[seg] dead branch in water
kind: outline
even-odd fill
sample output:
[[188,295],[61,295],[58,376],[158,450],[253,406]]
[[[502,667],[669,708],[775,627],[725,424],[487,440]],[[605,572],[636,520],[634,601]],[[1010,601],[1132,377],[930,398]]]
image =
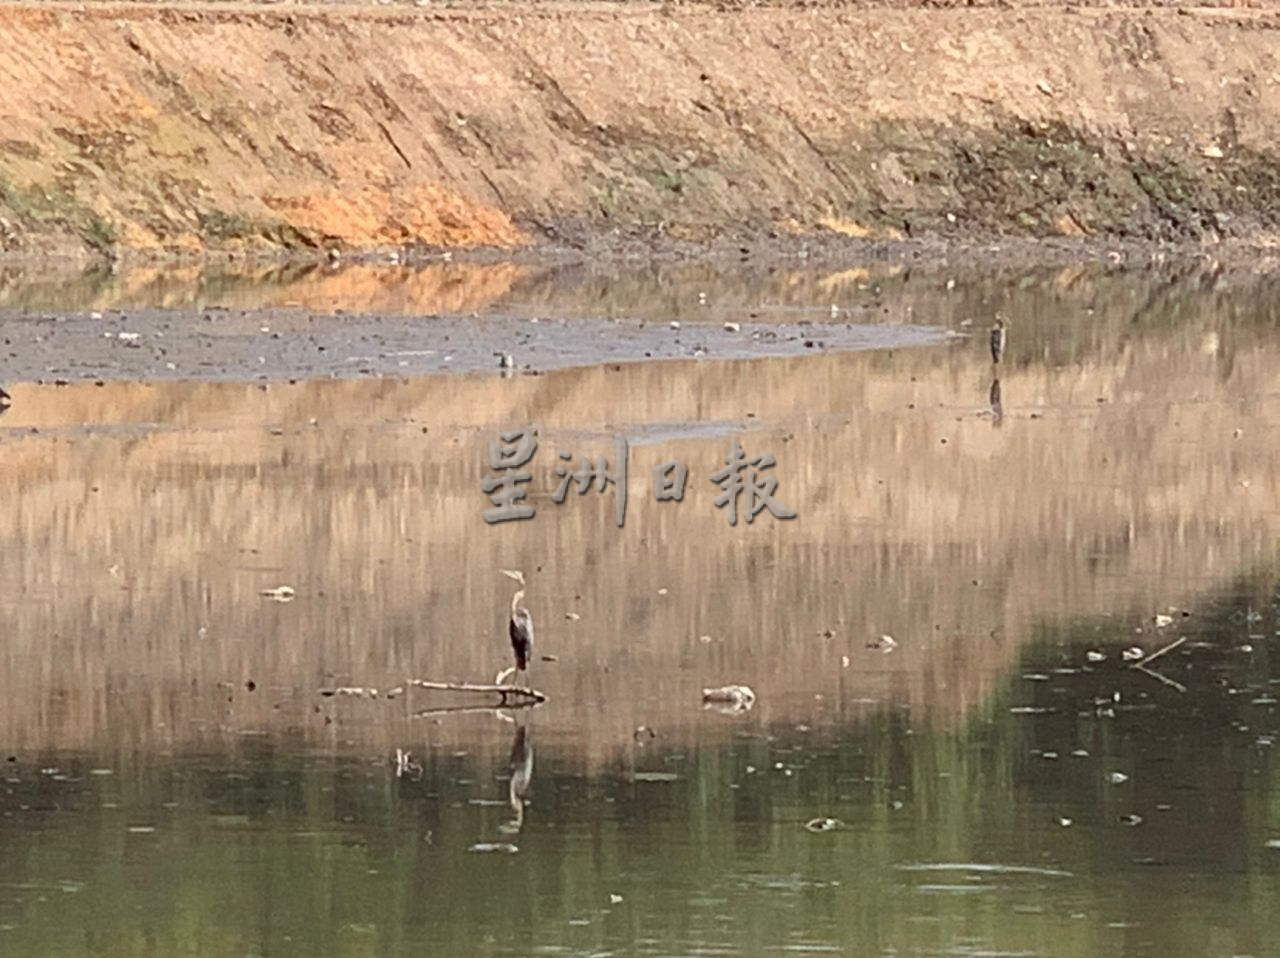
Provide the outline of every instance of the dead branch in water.
[[1187,641],[1187,636],[1182,636],[1155,652],[1142,659],[1142,660],[1131,667],[1135,668],[1142,669],[1149,665],[1151,662],[1178,647]]
[[541,703],[531,700],[518,702],[492,705],[462,706],[448,706],[424,709],[415,711],[409,717],[416,719],[438,717],[447,715],[474,714],[486,713],[508,722],[515,720],[502,714],[503,710],[515,711],[537,707]]
[[532,688],[497,684],[457,683],[438,682],[419,679],[412,679],[407,683],[411,686],[430,690],[499,695],[502,705],[521,703],[526,704],[539,704],[546,701],[546,695]]
[[1187,640],[1187,636],[1183,636],[1147,656],[1140,661],[1132,664],[1130,668],[1141,672],[1161,682],[1174,688],[1183,693],[1187,691],[1186,686],[1148,667],[1150,663],[1183,644]]
[[1140,664],[1136,664],[1133,668],[1161,682],[1174,688],[1180,692],[1185,693],[1187,690],[1186,686],[1182,684]]

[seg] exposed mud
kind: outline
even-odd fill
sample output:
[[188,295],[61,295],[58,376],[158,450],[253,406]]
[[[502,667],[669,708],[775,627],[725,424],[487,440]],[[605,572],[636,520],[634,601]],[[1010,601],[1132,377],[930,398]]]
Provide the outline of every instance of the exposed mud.
[[1280,230],[1280,78],[1274,9],[989,7],[967,9],[713,8],[707,5],[543,4],[374,9],[342,4],[279,7],[217,4],[0,5],[0,247],[10,255],[282,253],[323,256],[331,251],[553,246],[624,255],[655,242],[733,247],[766,242],[952,243],[1006,237],[1169,243],[1271,242]]
[[157,311],[0,319],[0,338],[7,347],[6,375],[21,380],[68,382],[75,380],[267,380],[494,371],[508,375],[537,373],[556,368],[667,359],[712,360],[799,356],[824,352],[933,344],[947,339],[945,331],[917,326],[873,326],[848,323],[744,323],[682,325],[629,320],[471,318],[312,314],[290,311],[227,311],[213,308],[198,315]]

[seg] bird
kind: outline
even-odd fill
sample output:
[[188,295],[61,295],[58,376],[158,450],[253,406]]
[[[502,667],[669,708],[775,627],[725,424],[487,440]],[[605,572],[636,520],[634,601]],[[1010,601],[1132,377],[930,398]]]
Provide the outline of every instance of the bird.
[[513,673],[527,672],[532,657],[534,629],[531,613],[520,603],[525,594],[525,581],[522,573],[503,570],[503,573],[516,580],[521,586],[512,599],[508,630],[515,661],[514,668],[505,670],[495,684],[500,684]]
[[990,347],[993,364],[1000,364],[1005,348],[1007,335],[1006,324],[1004,318],[997,318],[990,332]]

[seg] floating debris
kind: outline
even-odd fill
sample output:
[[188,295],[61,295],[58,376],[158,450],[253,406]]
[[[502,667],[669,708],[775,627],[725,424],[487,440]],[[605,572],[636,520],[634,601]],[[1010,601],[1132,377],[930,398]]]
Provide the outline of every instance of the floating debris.
[[408,775],[416,779],[421,777],[424,770],[421,764],[413,760],[410,751],[397,748],[395,758],[396,777],[399,778]]
[[1145,653],[1140,647],[1135,646],[1124,650],[1121,657],[1126,661],[1136,661],[1142,659]]
[[680,778],[679,774],[666,772],[641,771],[633,773],[631,777],[631,782],[660,783],[666,783],[678,781]]
[[1122,784],[1129,780],[1129,776],[1123,772],[1113,771],[1107,775],[1108,781],[1112,784]]
[[745,685],[729,685],[718,688],[704,688],[702,692],[704,707],[713,708],[727,714],[734,714],[748,711],[754,706],[756,698],[754,691]]
[[1153,620],[1156,628],[1164,628],[1173,623],[1173,617],[1165,614],[1156,614]]
[[732,333],[736,333],[740,331],[740,324],[736,322],[725,322],[723,325],[724,331]]
[[580,621],[580,615],[576,613],[572,612],[565,612],[565,619],[569,621]]
[[1105,661],[1107,657],[1105,653],[1095,650],[1089,650],[1086,654],[1087,661],[1094,663]]
[[812,819],[803,826],[810,832],[826,832],[835,830],[842,827],[843,823],[837,819],[828,817],[821,817]]
[[510,843],[496,843],[482,842],[471,845],[468,850],[472,852],[514,854],[518,852],[518,847]]
[[277,587],[261,590],[259,594],[263,597],[271,599],[275,601],[282,602],[292,601],[296,594],[295,589],[285,584]]
[[878,650],[886,654],[891,652],[898,647],[897,641],[891,636],[887,634],[881,634],[878,639],[868,642],[866,648],[873,650]]
[[1129,827],[1135,827],[1141,825],[1144,820],[1141,815],[1135,814],[1120,815],[1119,822],[1122,824]]
[[616,894],[610,893],[609,898],[610,904],[621,904],[624,900],[623,896]]
[[379,694],[377,688],[355,687],[338,687],[331,689],[323,689],[319,690],[319,694],[326,697],[343,696],[347,696],[363,698],[377,698]]
[[1072,819],[1068,817],[1059,817],[1057,821],[1060,826],[1065,828],[1070,827],[1074,824]]

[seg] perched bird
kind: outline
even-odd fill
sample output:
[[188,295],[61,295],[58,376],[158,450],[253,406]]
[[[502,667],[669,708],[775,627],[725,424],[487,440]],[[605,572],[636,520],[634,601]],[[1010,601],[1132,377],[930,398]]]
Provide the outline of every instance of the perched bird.
[[993,364],[1000,364],[1005,349],[1007,334],[1006,324],[1004,318],[998,318],[990,331],[990,347]]
[[509,633],[515,659],[515,667],[518,672],[526,672],[532,656],[533,640],[533,623],[529,611],[519,604],[525,593],[522,588],[513,596],[511,616],[509,624]]
[[532,656],[534,632],[532,618],[529,611],[520,603],[525,594],[523,573],[503,570],[505,574],[514,579],[522,586],[512,598],[508,631],[515,660],[515,666],[501,674],[498,685],[513,672],[527,672]]

